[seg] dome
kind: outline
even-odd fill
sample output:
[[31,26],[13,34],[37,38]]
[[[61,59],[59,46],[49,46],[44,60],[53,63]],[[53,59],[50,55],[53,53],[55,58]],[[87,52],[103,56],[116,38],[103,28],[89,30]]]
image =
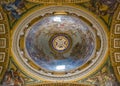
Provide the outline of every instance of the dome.
[[49,15],[51,16],[46,16],[43,18],[39,20],[33,25],[30,27],[25,38],[25,41],[26,51],[30,59],[34,61],[33,62],[39,66],[43,69],[47,71],[60,72],[68,72],[72,70],[74,70],[86,63],[91,57],[91,56],[94,52],[95,46],[95,37],[93,32],[92,31],[91,27],[89,27],[89,25],[76,16],[74,15]]
[[42,79],[50,81],[59,81],[65,80],[63,81],[68,81],[76,79],[81,79],[88,76],[94,72],[101,64],[103,64],[108,47],[107,42],[107,37],[105,29],[104,31],[104,26],[92,15],[87,13],[87,11],[68,6],[51,6],[41,9],[35,10],[31,13],[26,15],[20,22],[17,22],[13,36],[12,45],[12,51],[16,58],[15,58],[27,73],[37,79]]

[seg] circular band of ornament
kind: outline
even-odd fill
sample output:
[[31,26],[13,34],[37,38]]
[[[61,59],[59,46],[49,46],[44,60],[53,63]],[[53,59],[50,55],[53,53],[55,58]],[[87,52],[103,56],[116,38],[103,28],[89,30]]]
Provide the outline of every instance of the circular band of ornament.
[[[12,51],[14,55],[14,60],[15,58],[18,63],[20,67],[21,65],[23,70],[24,69],[25,72],[30,74],[30,76],[35,78],[38,79],[53,81],[67,81],[80,79],[84,78],[88,76],[97,70],[100,65],[104,63],[106,58],[106,55],[108,51],[108,38],[107,33],[103,24],[100,23],[92,14],[88,14],[88,12],[84,10],[69,6],[51,6],[47,7],[33,11],[32,13],[26,14],[28,16],[18,22],[15,27],[16,29],[13,35],[12,47]],[[49,14],[58,15],[53,13],[56,13],[61,14],[58,12],[64,12],[62,11],[66,12],[66,15],[70,15],[77,16],[89,26],[87,27],[90,28],[93,35],[94,40],[95,48],[89,59],[87,60],[85,64],[72,71],[65,71],[61,73],[52,71],[53,72],[47,71],[45,70],[40,67],[34,63],[33,59],[30,58],[30,56],[27,51],[25,42],[28,35],[31,29],[31,27],[35,25],[37,21],[35,22],[34,22],[31,20],[38,19],[38,21],[43,17]],[[52,44],[53,48],[59,51],[60,50],[64,50],[68,48],[69,44],[69,39],[64,36],[57,36],[53,39]],[[59,45],[63,47],[61,49],[59,46]],[[89,22],[85,22],[86,20]],[[61,38],[62,41],[60,41]],[[43,32],[46,33],[48,32]],[[24,44],[23,42],[24,39]],[[58,44],[56,44],[57,42]],[[38,34],[39,36],[39,33]],[[58,42],[59,40],[59,43]]]

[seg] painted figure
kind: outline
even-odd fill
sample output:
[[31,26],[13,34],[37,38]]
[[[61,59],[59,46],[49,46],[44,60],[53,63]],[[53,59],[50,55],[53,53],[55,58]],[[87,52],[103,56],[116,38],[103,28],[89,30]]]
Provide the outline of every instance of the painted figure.
[[107,14],[113,15],[111,14],[113,14],[115,10],[118,5],[119,0],[92,0],[90,1],[91,5],[90,10],[91,10],[102,16],[106,15]]
[[10,3],[3,1],[2,4],[3,9],[9,12],[11,16],[15,18],[16,19],[17,19],[21,16],[23,8],[24,9],[26,9],[25,2],[22,0],[16,0],[13,2],[8,2]]
[[20,71],[19,70],[13,71],[15,70],[11,68],[10,71],[9,69],[5,75],[3,82],[3,86],[24,86],[24,81],[22,77],[20,75]]

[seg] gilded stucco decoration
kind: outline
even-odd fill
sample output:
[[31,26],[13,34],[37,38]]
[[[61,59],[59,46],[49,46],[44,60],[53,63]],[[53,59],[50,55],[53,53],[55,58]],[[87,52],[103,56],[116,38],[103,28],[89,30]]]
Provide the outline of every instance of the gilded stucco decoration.
[[120,4],[119,6],[120,0],[1,0],[0,3],[0,86],[64,86],[119,86],[120,84]]
[[9,23],[7,17],[7,16],[2,9],[1,5],[0,7],[0,82],[2,80],[7,69],[8,64],[9,60],[10,46],[10,41],[9,43],[10,37],[10,30]]

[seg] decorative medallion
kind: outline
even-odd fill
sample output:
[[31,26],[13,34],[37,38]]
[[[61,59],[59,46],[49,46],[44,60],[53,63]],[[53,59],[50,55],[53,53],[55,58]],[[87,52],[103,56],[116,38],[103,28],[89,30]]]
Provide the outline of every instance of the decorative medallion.
[[72,44],[72,40],[70,36],[64,33],[57,33],[53,35],[50,39],[49,44],[51,49],[56,52],[60,53],[64,53],[64,52],[69,50],[70,49]]
[[52,44],[55,50],[56,49],[58,51],[63,51],[67,48],[68,48],[69,43],[68,39],[64,36],[56,36],[58,37],[54,38]]

